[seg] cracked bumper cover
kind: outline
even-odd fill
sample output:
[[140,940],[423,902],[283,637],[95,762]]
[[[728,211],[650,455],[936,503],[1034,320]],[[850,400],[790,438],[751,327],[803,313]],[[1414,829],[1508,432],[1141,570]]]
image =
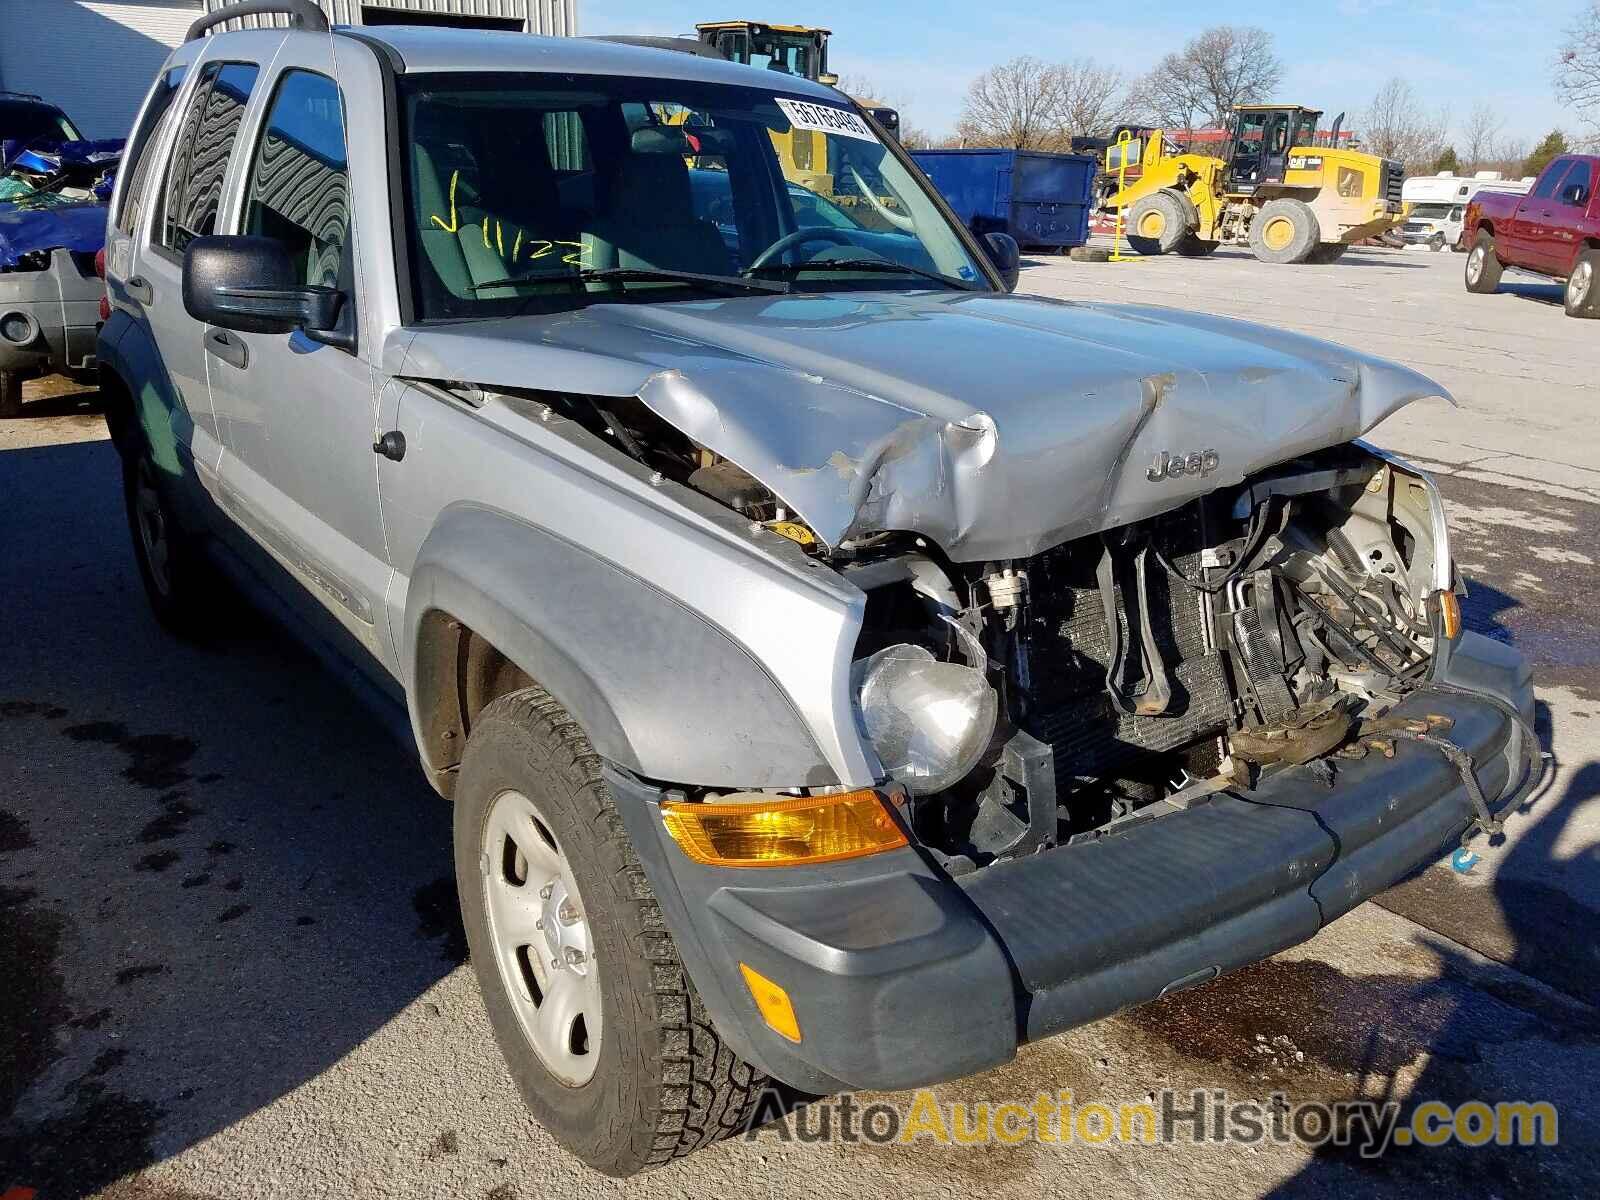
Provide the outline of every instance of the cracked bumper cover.
[[[737,1051],[770,1074],[803,1090],[897,1089],[950,1079],[1008,1061],[1020,1046],[1201,982],[1305,940],[1329,922],[1434,860],[1454,845],[1472,821],[1472,807],[1457,771],[1431,748],[1401,742],[1393,755],[1340,761],[1331,786],[1300,767],[1277,775],[1247,796],[1224,795],[1093,842],[1060,848],[951,881],[910,849],[817,868],[767,871],[702,868],[680,854],[661,828],[655,792],[616,772],[609,778],[685,964],[720,1031]],[[1423,687],[1397,708],[1397,716],[1449,716],[1449,738],[1473,756],[1483,790],[1497,809],[1524,781],[1523,731],[1494,702]],[[1439,659],[1439,680],[1510,703],[1532,724],[1533,696],[1526,661],[1506,646],[1469,633]],[[740,981],[740,961],[782,985],[791,996],[803,1036],[797,1045],[767,1029]]]

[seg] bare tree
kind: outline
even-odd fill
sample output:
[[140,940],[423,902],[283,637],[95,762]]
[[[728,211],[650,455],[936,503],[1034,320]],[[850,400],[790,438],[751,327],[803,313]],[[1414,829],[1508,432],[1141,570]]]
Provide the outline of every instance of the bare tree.
[[1283,64],[1274,51],[1272,34],[1261,28],[1226,25],[1210,27],[1184,45],[1182,50],[1165,55],[1155,68],[1135,84],[1129,106],[1170,129],[1192,128],[1202,121],[1226,126],[1236,104],[1267,100],[1282,78]]
[[1115,123],[1125,103],[1124,80],[1121,72],[1114,67],[1101,65],[1090,57],[1058,64],[1054,69],[1056,76],[1056,108],[1053,119],[1065,137],[1104,134]]
[[1465,148],[1464,165],[1467,170],[1485,169],[1488,161],[1494,157],[1504,122],[1492,105],[1485,101],[1475,105],[1462,127],[1462,144]]
[[1556,59],[1554,84],[1557,97],[1575,110],[1580,117],[1594,128],[1600,131],[1600,0],[1591,0],[1580,12],[1573,25],[1567,29]]
[[1411,85],[1397,75],[1381,87],[1364,114],[1362,133],[1364,145],[1367,150],[1384,158],[1396,159],[1412,167],[1424,167],[1435,159],[1441,150],[1449,123],[1447,111],[1431,115],[1426,112]]
[[971,144],[999,146],[1017,149],[1056,149],[1063,143],[1057,117],[1062,106],[1060,72],[1055,66],[1030,56],[1023,56],[990,68],[972,82],[965,97],[958,128],[964,140]]

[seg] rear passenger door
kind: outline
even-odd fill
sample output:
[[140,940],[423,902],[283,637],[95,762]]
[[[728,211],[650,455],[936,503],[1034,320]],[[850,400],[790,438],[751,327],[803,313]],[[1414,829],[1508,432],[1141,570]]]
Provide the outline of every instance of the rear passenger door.
[[157,465],[178,475],[192,467],[209,492],[213,483],[222,445],[209,397],[202,341],[203,324],[188,315],[181,301],[183,252],[195,237],[215,232],[233,146],[262,69],[257,62],[213,61],[197,66],[193,85],[173,111],[178,123],[162,173],[147,187],[131,264],[118,293],[144,317],[166,373],[167,425],[160,428],[151,405],[141,404],[141,416]]
[[[375,443],[378,409],[368,344],[345,349],[314,340],[304,333],[270,334],[209,330],[205,338],[212,398],[223,433],[222,498],[229,515],[282,570],[264,573],[285,586],[285,598],[341,646],[329,616],[373,658],[386,665],[394,659],[382,608],[390,573],[379,511]],[[246,162],[237,213],[231,214],[228,232],[271,238],[287,246],[303,283],[336,287],[345,294],[341,325],[354,336],[363,305],[347,155],[345,101],[338,85],[328,37],[290,33],[265,85],[260,118],[240,139]]]
[[1519,202],[1507,241],[1507,261],[1511,264],[1539,270],[1551,270],[1551,255],[1548,245],[1549,225],[1554,216],[1555,196],[1561,181],[1570,167],[1570,159],[1558,158],[1547,166],[1528,195]]
[[1593,164],[1589,160],[1580,158],[1573,160],[1554,197],[1554,214],[1550,224],[1547,244],[1553,267],[1559,274],[1566,275],[1572,270],[1583,239],[1583,225],[1586,212],[1593,196],[1595,182]]

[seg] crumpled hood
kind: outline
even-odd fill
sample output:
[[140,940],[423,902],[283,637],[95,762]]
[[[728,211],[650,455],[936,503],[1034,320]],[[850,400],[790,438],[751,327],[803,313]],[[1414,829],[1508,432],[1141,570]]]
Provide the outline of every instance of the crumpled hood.
[[76,252],[95,253],[104,246],[108,210],[105,205],[85,202],[35,210],[0,205],[0,269],[15,268],[24,256],[36,251],[63,248]]
[[[1025,557],[1064,541],[1152,516],[1302,453],[1352,440],[1413,399],[1447,395],[1439,384],[1404,367],[1321,341],[1229,319],[1158,308],[962,293],[861,293],[643,305],[596,305],[570,313],[405,331],[384,353],[388,370],[413,377],[604,395],[636,395],[661,417],[764,482],[829,545],[880,529],[908,530],[927,536],[958,562]],[[1154,472],[1164,454],[1207,469],[1205,474]]]

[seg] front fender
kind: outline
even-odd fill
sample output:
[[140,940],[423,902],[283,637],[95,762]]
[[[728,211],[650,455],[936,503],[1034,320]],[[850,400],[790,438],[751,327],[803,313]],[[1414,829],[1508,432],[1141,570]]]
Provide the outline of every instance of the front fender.
[[[583,726],[599,755],[647,778],[726,788],[821,786],[839,783],[797,710],[767,671],[738,643],[679,600],[586,549],[514,516],[472,504],[445,509],[423,543],[407,591],[404,637],[412,665],[411,717],[425,761],[430,758],[425,715],[434,711],[440,687],[455,686],[428,669],[429,614],[445,614],[481,635],[565,706]],[[435,773],[446,764],[427,761]]]

